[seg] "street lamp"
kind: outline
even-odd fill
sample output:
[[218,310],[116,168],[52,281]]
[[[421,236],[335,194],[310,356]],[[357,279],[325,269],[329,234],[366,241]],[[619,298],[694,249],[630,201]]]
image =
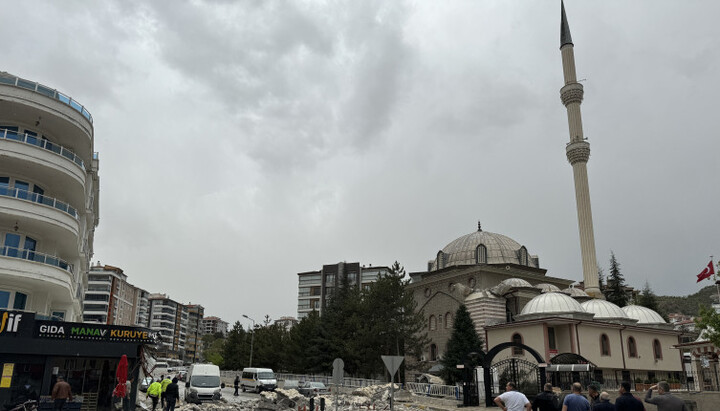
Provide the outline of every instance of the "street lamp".
[[253,322],[253,328],[251,338],[251,347],[249,363],[249,368],[252,367],[253,350],[254,338],[255,320],[243,314],[242,317],[243,317]]

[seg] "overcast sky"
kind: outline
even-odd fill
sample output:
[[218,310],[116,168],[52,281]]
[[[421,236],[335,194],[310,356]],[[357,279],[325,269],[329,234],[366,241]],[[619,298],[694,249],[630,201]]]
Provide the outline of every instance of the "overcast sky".
[[[8,24],[0,25],[3,56],[0,69],[56,88],[84,104],[95,117],[95,149],[100,155],[100,224],[96,231],[94,260],[123,268],[132,283],[151,292],[164,292],[177,301],[205,305],[207,315],[217,315],[232,323],[245,314],[258,320],[297,314],[297,274],[342,261],[388,266],[397,259],[409,271],[420,271],[448,242],[475,230],[480,219],[485,230],[510,236],[536,254],[551,276],[582,280],[572,169],[566,160],[567,116],[558,94],[563,82],[559,47],[560,1],[191,1],[162,1],[11,1],[2,8]],[[642,287],[646,280],[658,295],[687,295],[701,288],[694,280],[713,254],[720,258],[719,112],[720,79],[720,3],[713,1],[568,1],[566,8],[575,49],[578,77],[584,84],[583,123],[592,151],[588,167],[598,261],[606,270],[612,249],[630,286]]]

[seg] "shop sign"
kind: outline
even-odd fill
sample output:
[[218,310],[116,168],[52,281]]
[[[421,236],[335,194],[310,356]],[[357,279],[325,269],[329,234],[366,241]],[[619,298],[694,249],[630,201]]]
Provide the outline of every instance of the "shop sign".
[[36,336],[40,338],[99,341],[110,342],[128,342],[145,343],[150,344],[154,343],[158,335],[154,332],[144,328],[107,325],[98,325],[78,323],[47,321],[36,321]]
[[5,363],[3,369],[2,376],[0,380],[0,388],[10,388],[11,386],[12,378],[14,370],[14,363]]
[[30,313],[21,311],[8,311],[0,310],[0,337],[15,337],[23,335],[27,335],[32,326],[34,319],[34,313]]

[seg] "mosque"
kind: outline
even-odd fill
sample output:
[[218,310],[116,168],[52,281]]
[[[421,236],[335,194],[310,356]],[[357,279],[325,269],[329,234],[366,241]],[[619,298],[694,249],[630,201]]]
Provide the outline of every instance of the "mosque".
[[[428,264],[427,271],[410,273],[411,281],[408,287],[426,318],[428,336],[432,341],[423,356],[424,372],[436,370],[452,332],[454,315],[462,303],[466,306],[487,350],[505,342],[523,343],[542,356],[549,380],[557,386],[567,382],[557,380],[562,371],[583,371],[588,380],[613,384],[625,380],[678,379],[683,370],[682,353],[674,346],[680,343],[679,333],[657,313],[644,307],[632,305],[621,308],[605,300],[599,286],[589,189],[586,165],[590,155],[590,144],[583,135],[580,106],[583,99],[583,85],[577,81],[572,40],[564,7],[561,2],[560,47],[565,84],[560,90],[561,100],[567,111],[570,141],[566,146],[566,153],[574,175],[583,278],[582,287],[573,287],[575,280],[547,276],[538,256],[530,254],[526,246],[504,235],[485,231],[478,222],[477,230],[456,239],[442,248]],[[523,348],[511,347],[501,352],[493,363],[510,359],[539,362]],[[568,382],[578,375],[567,374]]]

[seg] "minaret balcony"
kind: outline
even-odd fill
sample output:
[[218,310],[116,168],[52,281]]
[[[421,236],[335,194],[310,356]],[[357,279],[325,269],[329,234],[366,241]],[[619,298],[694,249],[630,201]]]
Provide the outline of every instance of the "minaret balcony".
[[561,99],[562,103],[566,106],[574,102],[581,103],[583,99],[584,91],[582,84],[575,82],[563,86],[560,90]]
[[566,147],[566,152],[567,158],[571,165],[573,165],[578,162],[587,163],[589,159],[590,153],[590,144],[586,141],[582,140],[569,143]]

